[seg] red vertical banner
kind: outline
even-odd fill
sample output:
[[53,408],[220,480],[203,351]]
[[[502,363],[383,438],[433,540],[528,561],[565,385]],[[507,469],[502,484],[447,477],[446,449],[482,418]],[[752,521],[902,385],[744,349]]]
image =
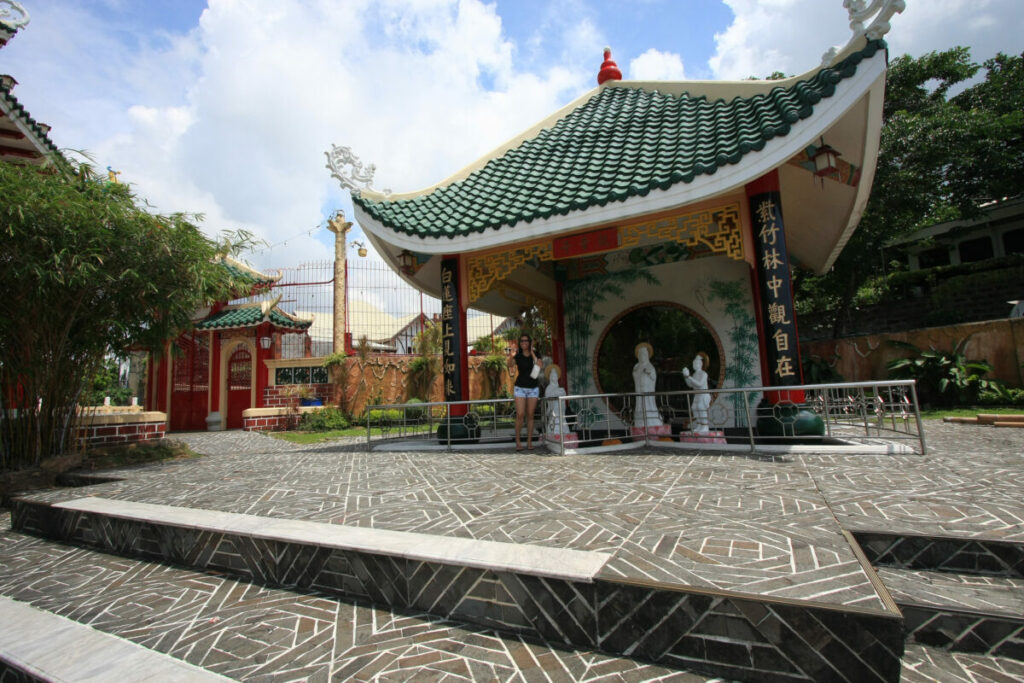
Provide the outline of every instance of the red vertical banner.
[[[759,307],[762,326],[760,343],[768,375],[767,379],[771,386],[789,386],[802,384],[802,375],[797,328],[792,296],[790,271],[780,196],[776,177],[758,180],[747,187],[752,227],[759,294]],[[803,401],[802,392],[787,392],[785,397],[798,403]],[[781,394],[769,398],[782,398]]]

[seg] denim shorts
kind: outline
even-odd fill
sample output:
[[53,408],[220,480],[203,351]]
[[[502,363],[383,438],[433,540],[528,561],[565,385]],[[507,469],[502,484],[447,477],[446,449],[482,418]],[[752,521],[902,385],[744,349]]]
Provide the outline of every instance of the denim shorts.
[[539,387],[531,388],[525,388],[517,386],[514,386],[514,396],[517,398],[539,398]]

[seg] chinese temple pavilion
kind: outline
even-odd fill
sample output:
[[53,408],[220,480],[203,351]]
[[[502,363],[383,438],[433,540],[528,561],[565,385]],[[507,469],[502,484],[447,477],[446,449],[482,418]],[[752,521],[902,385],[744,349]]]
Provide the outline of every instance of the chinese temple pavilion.
[[[854,35],[846,46],[828,51],[821,67],[785,80],[721,82],[641,82],[624,80],[606,48],[597,87],[434,187],[403,194],[387,194],[351,184],[356,217],[378,251],[414,286],[442,299],[445,342],[445,397],[450,401],[467,400],[466,312],[469,307],[512,316],[530,305],[548,311],[556,332],[545,351],[566,370],[571,394],[623,391],[636,343],[651,342],[661,390],[686,387],[671,382],[699,351],[707,354],[713,386],[790,386],[802,383],[798,336],[790,285],[791,266],[821,273],[830,267],[856,227],[869,196],[880,138],[887,55],[882,36],[900,2],[887,2],[867,30],[862,16],[850,10]],[[673,333],[660,330],[660,321],[677,318]]]
[[[269,372],[267,362],[275,358],[281,334],[305,333],[313,323],[280,310],[278,299],[233,304],[218,302],[196,313],[193,327],[168,344],[160,356],[151,360],[148,369],[146,408],[167,412],[169,429],[173,431],[212,430],[243,428],[243,411],[265,407]],[[220,262],[245,289],[240,295],[250,297],[267,292],[281,276],[262,273],[226,256]]]

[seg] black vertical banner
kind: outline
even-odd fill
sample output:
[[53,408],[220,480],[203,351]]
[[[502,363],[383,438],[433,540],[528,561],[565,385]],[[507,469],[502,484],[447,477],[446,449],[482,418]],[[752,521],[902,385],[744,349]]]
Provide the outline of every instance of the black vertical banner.
[[446,258],[441,261],[441,285],[442,354],[444,389],[444,401],[462,401],[462,372],[460,360],[460,352],[466,345],[460,323],[460,313],[459,264],[457,258]]
[[772,191],[749,196],[760,292],[760,303],[766,338],[762,340],[762,347],[765,351],[772,386],[796,385],[802,383],[799,349],[792,296],[788,255],[785,238],[780,192]]

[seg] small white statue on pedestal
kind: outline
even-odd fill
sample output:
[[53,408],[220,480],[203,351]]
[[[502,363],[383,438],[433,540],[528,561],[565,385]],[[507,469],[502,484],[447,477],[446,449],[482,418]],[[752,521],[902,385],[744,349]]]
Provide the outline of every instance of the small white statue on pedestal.
[[[546,403],[546,433],[551,434],[565,435],[570,431],[559,416],[559,401],[553,400]],[[559,385],[560,367],[556,364],[550,363],[545,370],[548,380],[544,393],[545,399],[553,399],[566,395],[566,390]]]
[[[703,433],[709,431],[708,413],[711,400],[710,393],[699,393],[694,395],[691,403],[693,416],[690,427],[691,431]],[[684,380],[691,389],[698,390],[708,390],[708,375],[704,368],[708,358],[706,353],[702,351],[697,354],[692,363],[694,371],[692,375],[687,367],[683,369]]]
[[[650,360],[653,350],[650,344],[646,342],[642,342],[635,347],[635,354],[638,361],[634,366],[632,373],[636,393],[650,393],[655,391],[657,372]],[[663,425],[654,396],[638,396],[636,400],[636,408],[633,420],[633,426],[637,428],[652,427],[658,427]]]

